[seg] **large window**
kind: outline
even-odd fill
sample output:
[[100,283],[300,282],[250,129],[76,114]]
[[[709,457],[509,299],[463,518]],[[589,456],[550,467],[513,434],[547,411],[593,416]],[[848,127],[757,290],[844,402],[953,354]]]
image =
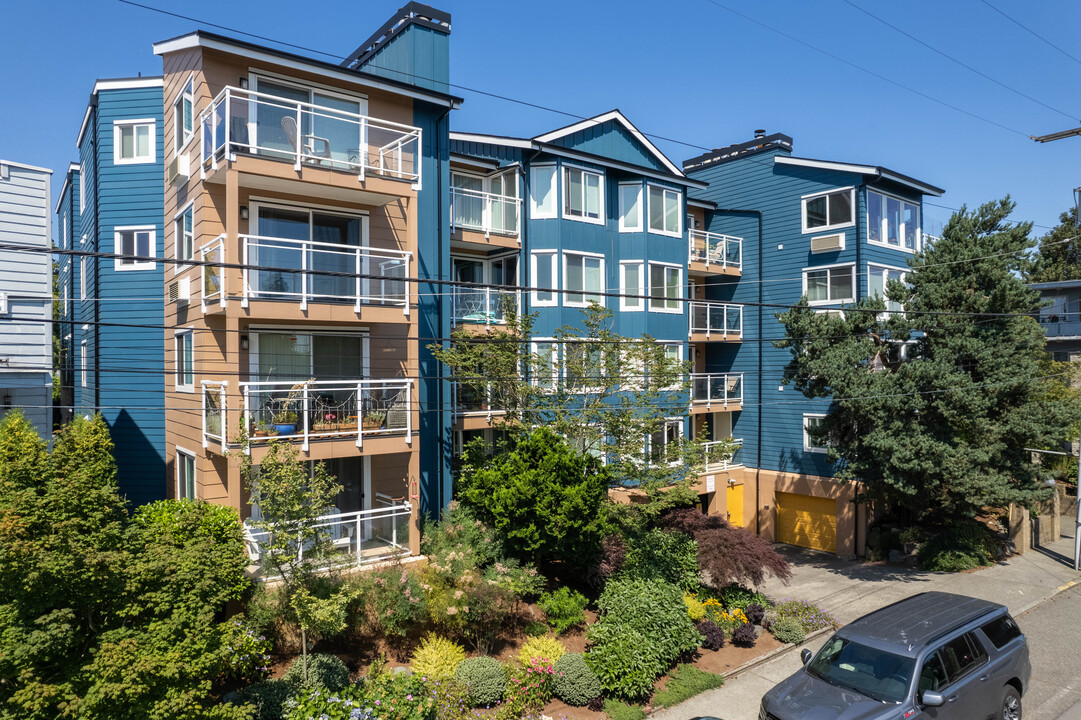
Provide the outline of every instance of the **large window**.
[[599,224],[603,224],[603,198],[604,176],[599,173],[575,167],[563,167],[563,217]]
[[649,228],[650,232],[673,236],[680,236],[681,193],[675,190],[650,185],[648,195],[649,213]]
[[116,121],[114,125],[114,164],[153,163],[156,158],[155,121],[151,119]]
[[679,448],[683,432],[683,420],[675,418],[671,418],[664,421],[661,427],[648,436],[648,449],[650,461],[655,464],[666,463],[672,465],[680,463]]
[[803,414],[803,441],[805,452],[825,453],[830,443],[824,438],[812,434],[812,431],[817,430],[823,425],[827,416],[824,414]]
[[642,183],[619,183],[619,232],[636,232],[642,230]]
[[532,218],[536,219],[553,218],[557,216],[556,165],[535,165],[530,167],[530,213]]
[[531,256],[531,270],[532,304],[536,306],[555,306],[557,302],[555,290],[558,290],[558,285],[556,269],[556,254],[553,250],[544,252],[534,252]]
[[[191,260],[194,254],[193,213],[193,206],[190,204],[175,217],[175,230],[176,258],[182,261]],[[177,265],[176,270],[181,270],[183,266]]]
[[193,78],[190,76],[174,102],[175,148],[179,152],[193,135]]
[[115,259],[114,266],[116,270],[143,270],[154,269],[156,265],[155,261],[144,259],[155,256],[156,251],[155,242],[155,230],[151,227],[128,227],[126,228],[116,228],[114,238],[114,251],[121,256],[135,256],[133,257],[119,257]]
[[532,343],[532,354],[535,361],[533,369],[533,384],[540,388],[547,390],[554,389],[559,370],[558,365],[557,344],[550,341],[537,341]]
[[583,307],[592,301],[604,304],[604,299],[600,293],[604,293],[604,258],[600,256],[587,255],[574,253],[564,253],[564,305],[574,307]]
[[175,386],[177,391],[188,392],[194,392],[194,340],[193,330],[188,329],[175,332]]
[[844,265],[831,267],[807,269],[803,270],[803,289],[810,305],[818,304],[850,302],[854,301],[854,285],[855,269],[854,265]]
[[641,311],[644,307],[644,298],[635,296],[645,295],[644,280],[644,263],[640,261],[620,262],[620,310],[625,311]]
[[454,227],[480,231],[512,234],[518,231],[518,181],[516,169],[486,176],[457,172],[451,172],[452,204],[453,214],[452,223]]
[[802,200],[803,233],[822,231],[854,225],[854,215],[855,189],[850,187],[838,190],[806,196]]
[[868,219],[868,238],[869,242],[914,252],[919,249],[920,231],[920,205],[868,190],[867,197]]
[[195,456],[188,452],[177,448],[176,455],[176,499],[196,500],[196,477]]
[[649,263],[649,280],[650,310],[655,312],[678,313],[682,310],[680,305],[681,291],[681,268],[677,266]]
[[[888,281],[892,279],[904,282],[906,275],[906,271],[891,267],[868,264],[868,296],[880,295],[885,301],[887,295],[886,291]],[[900,312],[903,308],[902,303],[886,300],[886,311]]]

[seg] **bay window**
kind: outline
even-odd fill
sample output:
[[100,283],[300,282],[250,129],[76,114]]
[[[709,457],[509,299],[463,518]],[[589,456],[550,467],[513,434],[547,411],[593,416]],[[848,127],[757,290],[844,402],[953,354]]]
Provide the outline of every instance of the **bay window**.
[[900,311],[904,308],[901,303],[887,300],[887,282],[892,279],[904,282],[907,272],[901,269],[884,266],[868,264],[868,296],[880,295],[886,302],[886,310],[894,312]]
[[650,232],[673,236],[680,236],[681,195],[678,191],[657,186],[650,185],[648,198],[649,210],[649,228]]
[[642,187],[640,183],[620,183],[619,188],[619,232],[636,232],[642,230]]
[[644,295],[644,265],[642,261],[620,262],[620,310],[625,311],[642,311],[644,303],[643,298],[638,296]]
[[603,224],[603,174],[574,167],[564,167],[563,184],[564,201],[563,206],[563,217],[599,224]]
[[557,217],[556,206],[557,201],[556,182],[556,165],[535,165],[530,167],[530,211],[531,217],[536,219],[553,218]]
[[918,204],[868,190],[867,196],[868,218],[868,242],[913,252],[919,250],[920,230],[920,208]]
[[654,312],[678,313],[682,310],[680,304],[681,292],[681,277],[682,271],[680,267],[655,263],[649,263],[649,280],[650,310]]
[[584,307],[592,300],[604,305],[604,301],[600,293],[604,293],[604,257],[596,256],[564,252],[564,305],[574,307]]
[[555,290],[557,290],[556,255],[555,251],[539,251],[531,253],[531,268],[532,304],[536,306],[553,306],[557,305]]
[[802,197],[802,233],[823,231],[854,225],[855,188],[850,187],[842,189]]
[[676,464],[680,461],[679,452],[679,447],[683,432],[683,423],[681,419],[672,418],[665,420],[659,428],[648,436],[648,449],[650,461],[655,464],[666,463],[672,465]]
[[554,389],[558,371],[557,343],[549,341],[532,342],[533,370],[533,384],[537,387],[547,390]]
[[803,287],[804,293],[810,305],[830,303],[854,302],[855,272],[854,264],[829,267],[804,269],[803,274]]

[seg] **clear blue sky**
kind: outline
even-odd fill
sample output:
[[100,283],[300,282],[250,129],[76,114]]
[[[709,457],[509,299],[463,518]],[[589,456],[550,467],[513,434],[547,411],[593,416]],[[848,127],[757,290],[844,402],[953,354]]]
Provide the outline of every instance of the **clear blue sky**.
[[[1003,129],[909,92],[766,29],[706,0],[639,1],[547,0],[543,2],[446,0],[431,3],[452,13],[452,82],[585,116],[619,107],[642,131],[709,148],[749,140],[755,128],[792,135],[799,156],[882,165],[947,189],[937,203],[954,208],[1011,194],[1018,204],[1014,218],[1052,227],[1072,201],[1072,188],[1081,185],[1081,137],[1040,145],[1025,137],[1081,126],[1081,65],[1019,28],[980,0],[851,0],[916,37],[1009,86],[1067,114],[1062,115],[964,69],[839,0],[719,0],[715,1],[873,72],[1019,132]],[[76,134],[95,78],[161,74],[151,43],[196,29],[198,24],[108,0],[5,2],[4,50],[0,70],[0,157],[53,168],[55,193],[74,154]],[[222,0],[141,0],[148,4],[214,23],[345,56],[405,3],[398,0],[330,1]],[[453,90],[467,100],[452,120],[456,130],[530,136],[573,121],[566,116],[482,96],[459,87]],[[1064,0],[989,0],[993,5],[1080,59],[1081,3]],[[702,150],[660,140],[657,145],[678,163]],[[936,232],[951,211],[928,206],[924,227]]]

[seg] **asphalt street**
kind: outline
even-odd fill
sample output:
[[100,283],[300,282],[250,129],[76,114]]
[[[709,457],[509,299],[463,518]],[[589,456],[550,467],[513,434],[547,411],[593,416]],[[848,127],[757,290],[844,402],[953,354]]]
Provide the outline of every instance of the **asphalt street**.
[[1018,622],[1028,641],[1033,669],[1031,685],[1023,700],[1025,717],[1034,720],[1081,720],[1081,584],[1055,596],[1019,618]]

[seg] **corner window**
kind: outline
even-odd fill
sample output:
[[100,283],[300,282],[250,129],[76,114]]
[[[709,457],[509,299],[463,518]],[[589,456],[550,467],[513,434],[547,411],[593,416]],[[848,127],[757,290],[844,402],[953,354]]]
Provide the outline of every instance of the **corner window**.
[[143,259],[155,256],[155,230],[151,228],[116,228],[114,239],[114,252],[123,257],[117,257],[114,264],[115,270],[141,270],[154,269],[156,265],[155,261]]
[[[192,259],[194,251],[193,220],[193,206],[189,204],[175,219],[175,229],[176,259],[183,261]],[[178,273],[183,267],[177,266]]]
[[814,436],[810,431],[821,428],[827,416],[824,414],[803,414],[803,443],[805,452],[826,453],[830,443],[824,438]]
[[583,307],[592,301],[604,304],[604,299],[601,295],[604,291],[604,257],[572,253],[564,253],[564,306]]
[[620,183],[619,188],[619,232],[637,232],[642,230],[642,187],[640,183]]
[[558,373],[557,345],[553,342],[548,341],[532,342],[532,353],[534,361],[533,374],[533,383],[536,387],[546,390],[554,389],[555,383]]
[[152,163],[156,160],[155,122],[152,118],[145,120],[134,120],[118,121],[114,123],[114,164]]
[[802,197],[802,233],[824,231],[854,225],[855,188],[850,187],[838,190]]
[[681,312],[680,302],[681,294],[681,277],[682,269],[678,266],[672,266],[654,263],[649,264],[649,301],[650,311],[656,312],[675,313]]
[[683,433],[683,419],[671,418],[665,420],[659,429],[648,436],[648,449],[650,461],[654,464],[666,463],[672,465],[680,463],[679,450],[680,443]]
[[177,448],[176,455],[176,499],[196,500],[196,479],[195,456],[188,452]]
[[532,218],[537,219],[553,218],[557,217],[557,210],[556,169],[555,165],[535,165],[530,167],[530,214]]
[[175,148],[178,153],[193,135],[193,78],[189,77],[174,103]]
[[603,175],[598,173],[575,167],[563,167],[563,217],[599,224],[603,224]]
[[194,374],[193,367],[194,363],[193,330],[176,331],[175,338],[175,387],[177,391],[188,392],[193,392],[194,387]]
[[533,289],[531,301],[534,306],[553,306],[557,305],[555,290],[558,290],[556,270],[556,252],[534,252],[531,256],[531,285]]
[[[897,268],[868,264],[868,296],[880,295],[885,301],[888,281],[892,279],[904,282],[906,275],[905,271]],[[886,311],[897,312],[903,310],[902,303],[886,300]],[[882,316],[887,319],[890,315],[886,313]]]
[[868,190],[867,195],[868,223],[868,242],[912,252],[919,250],[920,236],[920,205]]
[[855,269],[854,265],[807,269],[803,271],[803,287],[804,293],[810,305],[832,303],[854,302],[854,287]]
[[644,282],[644,263],[640,261],[633,262],[620,262],[620,310],[625,311],[643,311],[644,299],[638,296],[645,295]]
[[681,193],[675,190],[650,185],[648,198],[649,208],[649,228],[650,232],[673,236],[679,236],[681,231],[680,225],[681,207]]

